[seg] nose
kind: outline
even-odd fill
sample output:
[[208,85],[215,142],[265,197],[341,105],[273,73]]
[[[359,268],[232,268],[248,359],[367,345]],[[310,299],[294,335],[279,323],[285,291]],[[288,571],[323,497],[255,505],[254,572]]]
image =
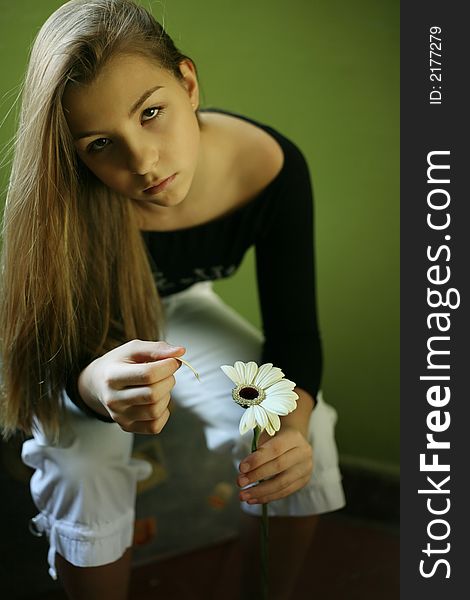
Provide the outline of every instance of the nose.
[[154,171],[154,167],[158,164],[159,156],[158,150],[155,144],[148,141],[146,142],[141,142],[133,148],[129,148],[128,159],[128,167],[132,174],[145,175],[150,172]]

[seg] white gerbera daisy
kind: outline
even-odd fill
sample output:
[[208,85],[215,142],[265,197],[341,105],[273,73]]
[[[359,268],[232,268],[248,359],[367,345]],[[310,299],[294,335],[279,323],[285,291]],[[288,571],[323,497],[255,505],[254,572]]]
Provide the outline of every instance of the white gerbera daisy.
[[273,367],[273,363],[267,363],[259,366],[253,361],[246,363],[238,361],[233,366],[223,365],[220,369],[237,385],[232,391],[232,396],[235,402],[246,408],[240,422],[239,429],[241,436],[251,429],[259,427],[261,431],[265,429],[272,437],[280,428],[280,422],[279,415],[284,416],[296,409],[298,396],[293,390],[297,384],[284,378],[284,374],[279,367]]

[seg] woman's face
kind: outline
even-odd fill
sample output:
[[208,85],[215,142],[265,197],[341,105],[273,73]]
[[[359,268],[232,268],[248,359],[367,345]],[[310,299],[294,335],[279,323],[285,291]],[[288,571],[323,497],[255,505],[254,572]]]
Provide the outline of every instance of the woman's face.
[[[66,117],[80,159],[99,179],[113,190],[129,198],[167,207],[178,205],[188,194],[198,164],[200,135],[199,127],[195,113],[198,103],[198,87],[193,64],[189,61],[183,61],[180,66],[184,79],[180,81],[170,72],[162,68],[155,62],[139,54],[117,56],[108,62],[96,79],[89,85],[68,84],[64,95],[63,104]],[[168,178],[176,175],[163,189],[144,192],[147,188]]]

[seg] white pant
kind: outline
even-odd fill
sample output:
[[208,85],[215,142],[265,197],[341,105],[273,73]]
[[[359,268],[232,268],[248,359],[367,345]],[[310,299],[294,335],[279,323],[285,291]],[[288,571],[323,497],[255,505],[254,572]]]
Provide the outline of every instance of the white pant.
[[[59,443],[52,447],[39,430],[23,446],[22,457],[24,462],[35,469],[31,482],[32,497],[40,512],[33,520],[33,529],[48,535],[50,544],[49,559],[51,577],[55,578],[55,552],[59,553],[76,566],[97,566],[116,561],[132,543],[137,481],[149,477],[152,467],[145,461],[131,458],[133,435],[125,432],[116,424],[105,423],[86,416],[66,398],[67,417],[62,427]],[[243,409],[231,399],[232,381],[219,369],[222,364],[232,364],[238,360],[259,362],[262,340],[260,332],[224,303],[212,289],[212,282],[200,282],[185,291],[163,298],[166,326],[164,338],[167,342],[185,346],[187,350],[185,357],[200,374],[201,382],[197,381],[189,368],[183,366],[175,373],[176,383],[172,393],[173,401],[195,413],[204,425],[208,447],[214,451],[232,448],[235,466],[251,451],[252,432],[240,438],[238,427]],[[289,497],[269,503],[269,515],[274,516],[318,514],[338,509],[345,505],[334,435],[336,411],[324,401],[320,392],[310,421],[309,440],[313,447],[315,469],[309,484]],[[261,506],[242,503],[243,510],[252,514],[261,514]]]

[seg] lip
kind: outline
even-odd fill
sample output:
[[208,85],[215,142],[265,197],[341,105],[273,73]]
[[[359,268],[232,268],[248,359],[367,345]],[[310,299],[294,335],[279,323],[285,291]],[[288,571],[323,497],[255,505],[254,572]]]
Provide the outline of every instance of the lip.
[[176,173],[156,184],[149,187],[142,191],[146,194],[148,194],[152,195],[158,193],[162,191],[169,185],[170,185],[176,176]]

